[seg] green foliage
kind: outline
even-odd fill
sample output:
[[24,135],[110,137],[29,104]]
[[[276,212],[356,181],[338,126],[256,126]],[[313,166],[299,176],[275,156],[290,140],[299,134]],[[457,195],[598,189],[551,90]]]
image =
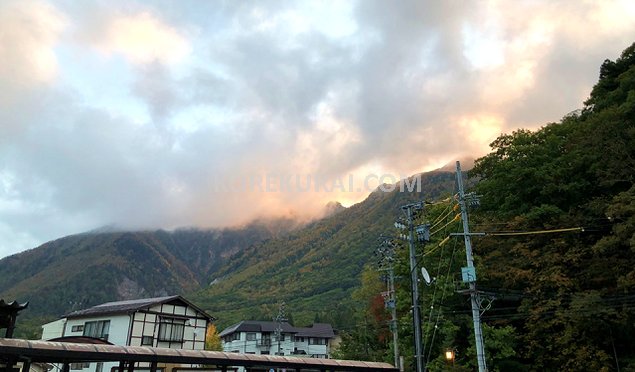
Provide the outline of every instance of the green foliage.
[[634,236],[633,178],[635,174],[635,127],[633,123],[635,103],[635,44],[626,50],[616,62],[606,61],[602,67],[599,81],[581,114],[567,116],[559,123],[550,124],[535,132],[521,130],[500,137],[492,143],[493,152],[478,160],[471,174],[480,179],[475,191],[483,195],[482,208],[475,214],[476,222],[491,229],[519,230],[526,231],[580,226],[585,228],[582,232],[485,239],[480,242],[478,252],[486,264],[481,272],[481,284],[520,296],[519,300],[495,302],[492,319],[501,325],[514,327],[518,331],[519,358],[539,370],[607,370],[615,367],[617,353],[622,369],[632,357],[627,334],[634,332],[631,299],[635,294],[633,267],[635,261]]
[[387,324],[389,318],[384,308],[384,300],[380,293],[385,290],[385,285],[379,278],[377,271],[367,266],[362,273],[362,285],[351,294],[357,306],[353,322],[342,333],[342,342],[334,353],[335,357],[342,359],[350,359],[383,361],[387,359],[388,343],[390,339]]
[[[635,331],[635,187],[633,183],[635,170],[635,43],[615,62],[607,61],[602,65],[599,82],[594,88],[584,109],[536,131],[521,130],[502,135],[491,144],[492,152],[477,161],[471,174],[476,182],[473,192],[482,195],[481,208],[472,212],[472,223],[482,231],[540,231],[548,233],[474,239],[474,250],[480,288],[496,294],[495,300],[482,318],[488,369],[494,371],[591,370],[606,371],[620,368],[626,370],[635,369],[635,353],[632,347],[632,335]],[[438,246],[438,241],[454,228],[450,222],[445,232],[440,232],[426,248],[416,247],[420,261],[436,279],[433,286],[420,286],[424,322],[423,335],[427,366],[430,371],[476,370],[474,341],[469,305],[455,290],[461,288],[455,274],[464,265],[455,248]],[[400,349],[406,360],[406,370],[413,370],[412,322],[407,249],[401,249],[395,264],[397,275],[401,276],[397,290],[399,322]],[[430,206],[428,218],[447,214],[438,206]],[[443,354],[446,349],[457,350],[457,357],[449,364]],[[567,227],[583,227],[581,231],[556,233],[547,231]],[[352,335],[346,345],[355,351],[362,344]]]
[[40,326],[69,312],[105,302],[126,299],[189,293],[200,288],[227,259],[227,251],[245,249],[254,239],[258,241],[278,235],[287,222],[283,221],[248,225],[240,229],[210,230],[178,230],[174,232],[157,231],[151,232],[109,232],[80,234],[63,238],[47,243],[40,247],[0,260],[0,298],[10,301],[30,302],[29,307],[19,315],[15,337],[38,338],[41,331]]

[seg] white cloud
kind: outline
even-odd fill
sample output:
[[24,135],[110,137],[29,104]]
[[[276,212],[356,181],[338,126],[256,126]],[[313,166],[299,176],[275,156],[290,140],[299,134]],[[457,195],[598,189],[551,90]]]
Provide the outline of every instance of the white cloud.
[[190,53],[190,44],[185,36],[175,28],[167,24],[152,14],[146,11],[132,15],[118,15],[109,20],[102,31],[101,39],[97,41],[97,47],[102,53],[109,54],[117,53],[123,55],[134,64],[145,64],[157,61],[169,64],[179,62]]
[[64,16],[52,6],[43,2],[26,0],[24,1],[3,1],[0,5],[0,62],[0,78],[5,82],[10,81],[12,88],[27,87],[35,83],[51,82],[55,78],[57,70],[57,63],[54,48],[66,23]]

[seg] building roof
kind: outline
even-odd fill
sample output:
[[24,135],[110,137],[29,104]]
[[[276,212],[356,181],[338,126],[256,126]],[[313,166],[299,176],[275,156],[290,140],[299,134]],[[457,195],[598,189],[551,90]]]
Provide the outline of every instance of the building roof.
[[[335,336],[334,331],[330,324],[322,323],[316,323],[309,327],[295,327],[286,322],[280,323],[282,329],[282,333],[292,333],[304,337],[315,337],[332,338]],[[275,332],[278,326],[278,322],[268,321],[242,321],[223,330],[220,334],[221,337],[238,332]]]
[[207,318],[212,321],[216,319],[195,305],[178,295],[160,297],[140,299],[109,302],[91,307],[91,308],[75,311],[70,313],[65,316],[67,318],[77,318],[99,316],[121,314],[126,314],[141,310],[148,309],[153,306],[169,303],[179,303],[193,308]]
[[331,325],[326,323],[315,323],[309,327],[296,328],[298,331],[296,336],[307,337],[314,337],[331,338],[335,337],[334,331]]

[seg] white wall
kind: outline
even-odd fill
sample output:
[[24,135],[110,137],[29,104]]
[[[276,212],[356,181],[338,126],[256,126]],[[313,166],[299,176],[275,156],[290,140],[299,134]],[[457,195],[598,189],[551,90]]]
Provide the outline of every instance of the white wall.
[[64,318],[42,325],[42,333],[41,340],[49,340],[55,338],[62,337],[64,330],[64,326],[66,322],[66,318]]
[[83,330],[73,332],[72,329],[74,325],[83,325],[87,322],[106,320],[110,320],[110,324],[108,341],[116,345],[127,345],[128,332],[130,321],[130,315],[112,315],[110,316],[103,316],[87,318],[68,319],[66,323],[64,335],[67,336],[83,336]]
[[[142,336],[152,336],[154,341],[152,347],[188,349],[203,350],[207,325],[206,319],[195,319],[204,316],[192,308],[183,306],[177,306],[164,304],[155,306],[146,311],[136,312],[133,319],[128,314],[68,319],[62,319],[43,325],[43,340],[64,336],[83,336],[83,330],[72,331],[73,326],[83,325],[87,322],[105,320],[110,320],[108,341],[116,345],[140,346]],[[189,317],[184,328],[183,343],[171,342],[158,342],[159,317],[164,314],[167,318],[171,315],[178,317]],[[110,372],[112,367],[119,367],[117,362],[103,364],[102,372]],[[81,372],[96,372],[97,364],[91,362],[90,367],[82,369]],[[130,333],[130,344],[127,343]]]
[[[275,355],[278,351],[278,342],[273,334],[271,336],[271,347],[269,348],[258,347],[262,339],[262,335],[260,332],[256,332],[256,341],[247,341],[247,332],[240,332],[240,338],[229,342],[223,342],[223,351],[228,352],[249,353],[260,354],[264,351],[269,351],[270,355]],[[305,337],[303,342],[294,342],[293,336],[290,334],[285,334],[285,340],[280,342],[280,348],[282,353],[286,356],[290,356],[297,349],[306,351],[306,357],[317,354],[322,355],[328,355],[328,345],[308,345],[309,338]]]

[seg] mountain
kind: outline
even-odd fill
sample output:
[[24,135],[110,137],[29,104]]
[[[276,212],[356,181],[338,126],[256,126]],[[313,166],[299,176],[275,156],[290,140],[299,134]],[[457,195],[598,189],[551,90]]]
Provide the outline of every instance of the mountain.
[[92,232],[69,236],[46,243],[39,247],[0,260],[0,298],[23,299],[30,302],[29,308],[24,312],[20,323],[33,319],[50,319],[68,312],[108,301],[176,294],[189,293],[207,285],[207,279],[216,271],[234,254],[257,242],[282,236],[295,227],[295,222],[290,220],[258,221],[240,228],[211,230],[185,229],[173,231],[117,231],[109,228],[104,232]]
[[279,301],[286,301],[291,312],[301,322],[311,322],[317,313],[328,313],[349,298],[352,291],[359,283],[359,274],[374,252],[379,234],[389,231],[393,220],[399,216],[399,206],[410,201],[435,198],[452,191],[454,177],[452,173],[436,171],[414,176],[421,179],[421,191],[396,188],[392,193],[377,189],[362,202],[345,209],[338,203],[329,203],[326,217],[303,226],[292,220],[256,221],[241,228],[212,230],[184,229],[173,231],[118,231],[113,228],[65,237],[46,243],[39,247],[0,260],[0,298],[30,301],[30,305],[20,318],[18,335],[35,337],[40,324],[70,311],[109,301],[177,293],[186,295],[220,319],[221,327],[241,318],[268,319]]
[[410,202],[422,200],[434,200],[453,192],[455,176],[452,172],[434,171],[411,177],[421,179],[421,192],[401,191],[399,187],[389,193],[378,189],[361,202],[315,222],[280,239],[274,239],[251,246],[232,257],[222,269],[217,272],[219,276],[213,285],[193,295],[195,301],[219,317],[219,324],[223,326],[241,319],[269,319],[275,312],[279,303],[283,301],[298,325],[326,319],[338,326],[345,323],[345,316],[349,309],[351,292],[360,285],[360,275],[363,268],[372,258],[379,242],[379,235],[394,233],[393,221],[402,216],[400,206]]

